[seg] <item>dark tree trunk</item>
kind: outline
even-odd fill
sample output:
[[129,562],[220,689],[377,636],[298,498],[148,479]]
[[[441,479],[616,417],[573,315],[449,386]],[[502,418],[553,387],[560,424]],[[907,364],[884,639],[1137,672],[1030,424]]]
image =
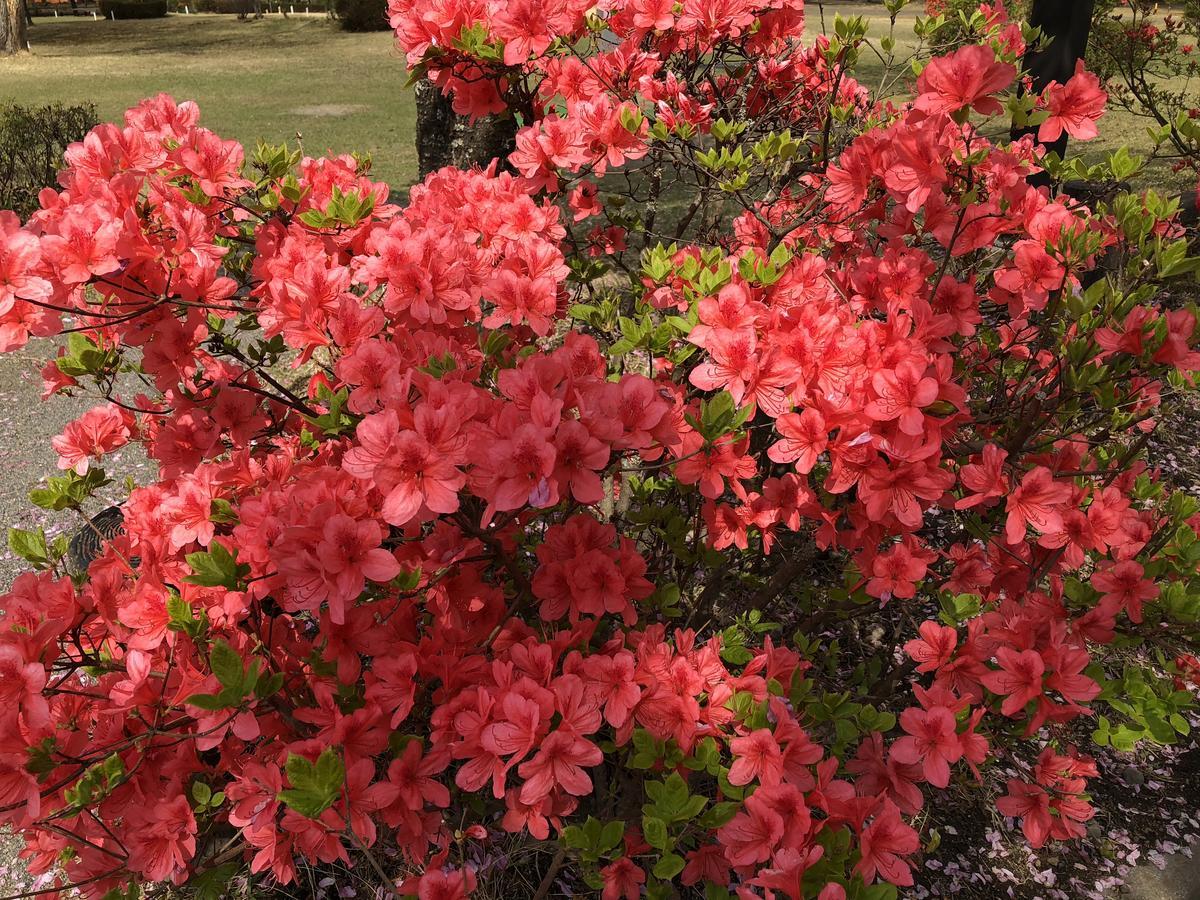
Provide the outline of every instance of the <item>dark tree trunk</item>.
[[456,120],[450,100],[443,96],[439,88],[430,80],[422,78],[415,85],[417,118],[416,133],[416,144],[419,172],[419,178],[423,179],[431,172],[451,164],[453,159],[453,144]]
[[464,168],[475,166],[486,167],[494,159],[499,159],[502,169],[506,164],[507,156],[515,149],[516,121],[512,116],[487,116],[470,125],[466,118],[455,115],[450,99],[443,96],[439,88],[426,78],[416,83],[417,126],[416,135],[419,175],[422,179],[431,172],[449,165]]
[[472,166],[486,167],[495,159],[500,159],[499,169],[507,168],[507,157],[515,148],[517,121],[511,116],[490,115],[470,125],[462,118],[458,122],[454,144],[454,163],[463,169]]
[[[1024,65],[1032,78],[1034,91],[1040,92],[1053,81],[1064,83],[1073,75],[1077,61],[1084,58],[1093,16],[1094,0],[1034,0],[1029,19],[1031,25],[1041,28],[1046,44],[1040,51],[1029,48],[1024,58]],[[1065,131],[1057,140],[1044,144],[1047,152],[1053,151],[1062,159],[1066,153],[1067,137]],[[1025,134],[1036,134],[1037,127],[1014,127],[1011,134],[1014,140]],[[1042,172],[1030,182],[1045,185],[1049,181]]]
[[22,50],[28,49],[28,21],[25,0],[0,0],[0,56],[12,55]]

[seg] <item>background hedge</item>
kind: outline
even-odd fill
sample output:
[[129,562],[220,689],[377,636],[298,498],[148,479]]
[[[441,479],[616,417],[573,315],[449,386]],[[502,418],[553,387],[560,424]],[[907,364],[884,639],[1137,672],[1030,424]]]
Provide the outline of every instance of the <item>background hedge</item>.
[[336,0],[335,10],[344,30],[354,32],[380,31],[389,30],[386,0]]
[[118,20],[155,18],[166,16],[168,11],[167,0],[99,0],[99,8],[101,15],[107,18],[113,16]]
[[38,194],[42,188],[56,185],[57,173],[62,165],[62,154],[69,144],[80,140],[98,121],[95,107],[91,103],[71,106],[60,104],[32,107],[14,104],[0,105],[0,209],[10,209],[24,217],[39,208]]

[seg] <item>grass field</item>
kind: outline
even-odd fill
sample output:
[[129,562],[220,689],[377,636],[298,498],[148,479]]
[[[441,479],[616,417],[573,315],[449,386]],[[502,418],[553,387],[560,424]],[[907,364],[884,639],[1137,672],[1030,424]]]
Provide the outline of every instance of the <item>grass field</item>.
[[109,21],[88,18],[38,18],[29,33],[33,52],[0,62],[0,102],[13,99],[27,104],[92,101],[103,120],[113,120],[141,98],[165,91],[180,99],[195,99],[201,106],[202,122],[222,135],[253,146],[256,139],[294,141],[299,131],[305,151],[312,155],[357,151],[372,153],[375,176],[395,187],[404,187],[416,178],[413,91],[404,87],[407,75],[390,33],[348,34],[323,16],[270,16],[264,20],[240,22],[232,15],[173,15],[164,19]]

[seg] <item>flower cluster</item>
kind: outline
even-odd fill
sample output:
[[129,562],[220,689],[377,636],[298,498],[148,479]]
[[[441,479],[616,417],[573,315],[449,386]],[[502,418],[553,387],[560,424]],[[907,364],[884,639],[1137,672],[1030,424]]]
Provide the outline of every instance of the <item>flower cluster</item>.
[[[459,900],[488,877],[478,858],[488,846],[527,845],[538,877],[616,898],[691,896],[752,898],[881,897],[910,884],[922,841],[913,816],[952,783],[979,785],[1035,846],[1083,835],[1095,769],[1079,735],[1120,748],[1174,737],[1198,669],[1183,623],[1200,617],[1198,503],[1168,489],[1141,458],[1159,409],[1200,370],[1192,311],[1156,305],[1172,280],[1197,268],[1160,198],[1129,195],[1094,210],[1029,183],[1048,164],[1031,138],[1003,144],[988,136],[1019,76],[1020,30],[993,8],[988,39],[927,62],[907,103],[877,102],[852,75],[866,27],[856,19],[806,45],[800,2],[570,3],[399,0],[390,10],[401,48],[471,115],[522,114],[514,152],[484,170],[434,172],[400,208],[355,157],[313,160],[280,146],[244,151],[200,126],[197,107],[159,95],[70,148],[61,182],[26,224],[0,213],[0,348],[17,349],[34,336],[71,335],[42,372],[48,393],[94,389],[104,400],[53,439],[61,471],[32,500],[52,510],[81,510],[104,484],[103,458],[133,442],[156,464],[157,478],[128,492],[119,529],[82,571],[70,571],[66,543],[19,531],[13,543],[33,565],[0,601],[0,822],[22,834],[27,864],[95,897],[149,881],[219,890],[232,878],[289,885],[308,867],[353,866],[403,895]],[[1104,95],[1086,70],[1028,103],[1046,138],[1094,134]],[[876,645],[850,666],[827,641],[867,616]],[[991,764],[1001,758],[1032,774],[999,786]],[[563,846],[547,870],[535,850],[552,838]]]

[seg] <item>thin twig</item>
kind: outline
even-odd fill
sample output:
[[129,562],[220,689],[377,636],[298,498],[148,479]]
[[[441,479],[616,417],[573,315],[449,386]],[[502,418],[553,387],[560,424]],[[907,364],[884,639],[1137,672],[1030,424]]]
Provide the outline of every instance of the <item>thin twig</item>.
[[560,848],[553,859],[549,868],[543,877],[535,894],[533,895],[532,900],[544,900],[548,895],[554,880],[565,860],[566,852],[564,848]]

